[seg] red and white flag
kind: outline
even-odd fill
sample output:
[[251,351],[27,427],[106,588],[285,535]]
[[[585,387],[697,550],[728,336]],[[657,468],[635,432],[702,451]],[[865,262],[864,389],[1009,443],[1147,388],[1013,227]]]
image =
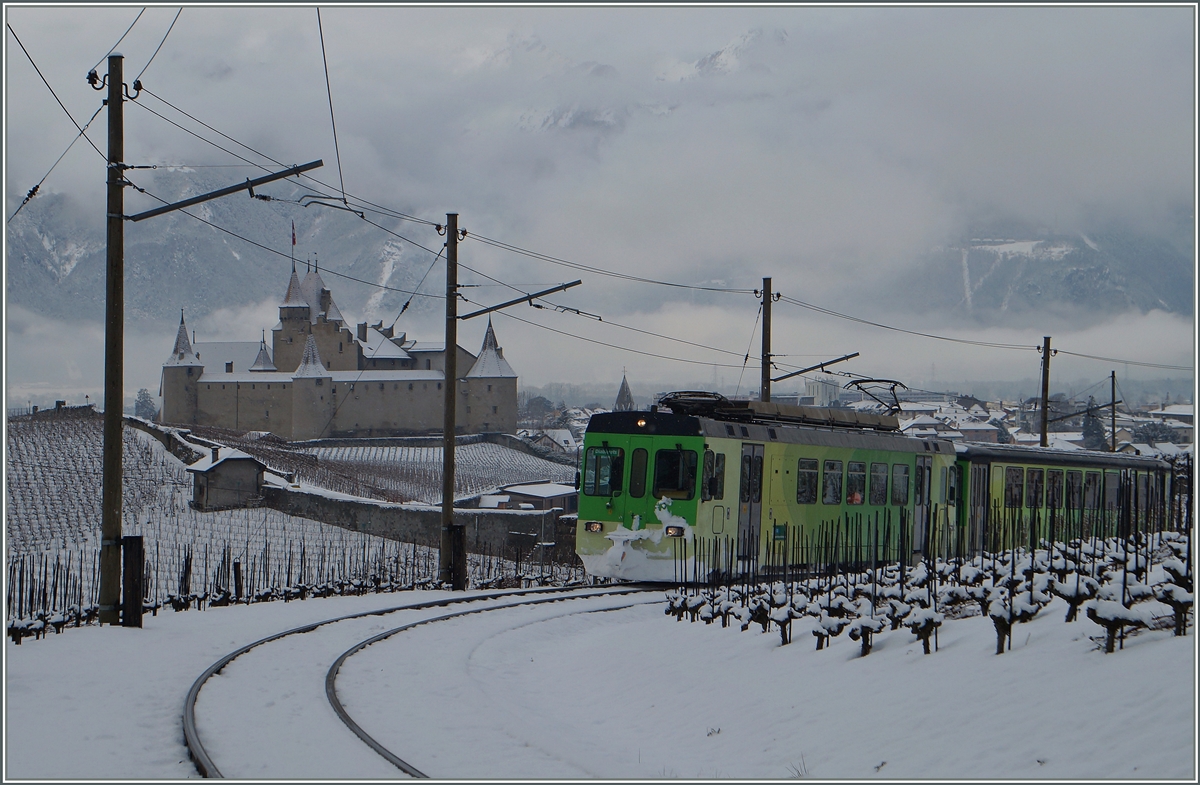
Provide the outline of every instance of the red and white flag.
[[295,232],[294,219],[291,223],[292,233],[292,246],[294,247],[296,244],[296,236]]

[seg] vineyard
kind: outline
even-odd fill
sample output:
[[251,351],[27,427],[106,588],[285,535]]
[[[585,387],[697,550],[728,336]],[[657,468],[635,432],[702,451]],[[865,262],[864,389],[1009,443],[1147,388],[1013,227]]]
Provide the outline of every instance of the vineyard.
[[[441,502],[443,450],[438,447],[375,446],[311,448],[308,452],[322,464],[332,466],[360,478],[374,486],[399,494],[409,500],[437,504]],[[462,499],[496,491],[500,485],[547,480],[569,484],[574,481],[575,467],[556,463],[498,445],[484,442],[457,445],[454,452],[455,464],[455,498]]]
[[[148,433],[126,427],[123,434],[124,454],[123,535],[142,536],[145,554],[145,610],[203,608],[233,604],[438,586],[438,550],[392,541],[264,508],[200,512],[189,506],[193,488],[185,466]],[[65,416],[8,420],[6,540],[8,634],[15,639],[95,621],[97,606],[101,484],[102,418],[91,411]],[[469,554],[470,582],[477,587],[580,580],[582,573],[570,565],[530,562],[528,553]],[[514,451],[490,445],[467,445],[478,449],[470,452],[463,465],[474,465],[476,473],[467,473],[467,487],[481,486],[479,460],[490,460],[500,468]],[[311,468],[335,462],[297,451],[295,464],[308,467],[312,479],[338,477]]]

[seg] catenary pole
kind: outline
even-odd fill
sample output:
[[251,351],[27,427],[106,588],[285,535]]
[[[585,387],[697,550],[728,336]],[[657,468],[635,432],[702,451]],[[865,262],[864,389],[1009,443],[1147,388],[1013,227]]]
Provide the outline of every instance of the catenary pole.
[[448,213],[446,228],[446,311],[444,363],[443,473],[442,507],[439,558],[439,578],[444,585],[452,582],[452,550],[451,527],[453,522],[454,482],[455,465],[454,459],[457,395],[457,265],[458,213]]
[[1115,453],[1117,444],[1116,425],[1116,383],[1115,370],[1110,372],[1111,392],[1111,418],[1110,451]]
[[1051,348],[1050,350],[1051,336],[1045,336],[1042,351],[1042,384],[1040,430],[1040,446],[1048,447],[1048,415],[1049,381]]
[[115,53],[108,57],[108,148],[106,226],[107,261],[106,278],[105,375],[102,473],[102,532],[100,562],[99,619],[101,623],[116,624],[119,619],[121,583],[123,366],[123,182],[123,55]]
[[763,311],[761,349],[761,371],[760,400],[764,402],[770,402],[771,368],[771,314],[772,294],[771,290],[772,278],[763,277]]

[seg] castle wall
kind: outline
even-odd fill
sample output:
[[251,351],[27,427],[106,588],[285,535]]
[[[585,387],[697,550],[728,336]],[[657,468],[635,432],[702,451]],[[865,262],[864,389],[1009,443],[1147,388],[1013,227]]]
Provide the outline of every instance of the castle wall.
[[371,379],[352,382],[337,382],[333,384],[337,407],[331,434],[354,434],[362,436],[380,436],[441,431],[443,416],[441,379],[431,374],[412,373],[407,381],[403,378],[384,380]]
[[197,410],[199,380],[204,369],[200,366],[164,366],[162,373],[162,390],[163,404],[160,420],[165,423],[188,424],[196,423],[195,415]]
[[293,394],[291,377],[283,374],[266,373],[252,381],[226,380],[220,375],[202,377],[198,386],[198,400],[194,422],[198,424],[242,430],[258,430],[269,431],[283,438],[290,438],[293,429],[292,412]]
[[327,370],[359,370],[361,351],[351,331],[320,316],[315,324],[309,320],[307,307],[281,307],[279,329],[273,329],[272,344],[272,360],[279,372],[293,372],[299,367],[308,335],[312,334],[316,341],[318,352]]
[[467,379],[459,382],[464,406],[460,407],[461,417],[458,421],[466,432],[473,433],[498,432],[503,433],[517,433],[517,379],[509,377],[501,378],[488,378],[480,377]]

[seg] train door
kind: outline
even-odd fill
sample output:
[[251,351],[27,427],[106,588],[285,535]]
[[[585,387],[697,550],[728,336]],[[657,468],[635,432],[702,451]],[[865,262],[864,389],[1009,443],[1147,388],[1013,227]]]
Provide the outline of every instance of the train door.
[[913,539],[913,550],[925,553],[929,527],[931,508],[932,466],[932,456],[918,455],[916,459]]
[[[627,462],[629,469],[629,479],[624,514],[628,519],[631,528],[638,529],[657,521],[653,514],[653,510],[655,499],[651,498],[647,501],[649,486],[653,438],[633,435],[630,439],[630,452]],[[638,515],[638,526],[633,521]]]
[[977,553],[984,548],[987,534],[988,498],[988,466],[984,464],[970,464],[970,489],[969,528],[971,549]]
[[763,475],[764,444],[743,444],[741,462],[738,537],[740,545],[739,550],[739,558],[748,558],[757,553],[756,546],[761,515]]

